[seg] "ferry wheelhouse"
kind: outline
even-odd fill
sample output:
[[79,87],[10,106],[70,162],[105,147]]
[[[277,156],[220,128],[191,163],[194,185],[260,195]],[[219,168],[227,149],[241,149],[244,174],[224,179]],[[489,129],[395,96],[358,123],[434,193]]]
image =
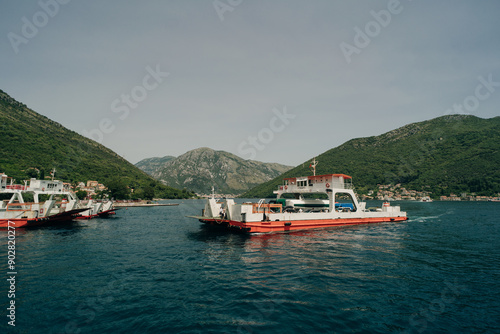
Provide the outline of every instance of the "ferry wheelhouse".
[[[284,183],[274,192],[277,196],[276,200],[271,200],[267,204],[263,198],[257,203],[250,203],[236,204],[232,198],[219,201],[213,196],[207,200],[206,204],[201,216],[195,217],[204,223],[224,226],[250,233],[275,232],[310,229],[359,224],[365,224],[385,222],[397,222],[407,220],[406,212],[402,212],[399,206],[392,206],[387,202],[378,208],[366,208],[366,202],[358,201],[352,183],[352,178],[344,174],[328,174],[289,178],[284,179]],[[322,194],[322,198],[309,198],[311,194]]]

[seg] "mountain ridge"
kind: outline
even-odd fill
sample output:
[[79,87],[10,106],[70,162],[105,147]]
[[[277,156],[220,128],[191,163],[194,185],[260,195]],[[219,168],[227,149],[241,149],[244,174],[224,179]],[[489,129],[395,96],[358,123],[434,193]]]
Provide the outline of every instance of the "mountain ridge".
[[[227,194],[238,194],[249,189],[258,184],[269,180],[289,169],[293,167],[283,165],[276,163],[265,163],[257,161],[244,159],[226,151],[216,150],[206,147],[201,147],[189,151],[176,158],[170,160],[164,163],[162,168],[159,168],[150,175],[168,185],[175,187],[187,188],[201,194],[209,194],[213,185],[217,192]],[[142,165],[144,171],[150,167]]]
[[171,160],[177,158],[174,156],[166,155],[168,156],[160,157],[154,157],[143,159],[136,163],[135,166],[142,170],[149,175],[153,175],[155,173],[167,162]]

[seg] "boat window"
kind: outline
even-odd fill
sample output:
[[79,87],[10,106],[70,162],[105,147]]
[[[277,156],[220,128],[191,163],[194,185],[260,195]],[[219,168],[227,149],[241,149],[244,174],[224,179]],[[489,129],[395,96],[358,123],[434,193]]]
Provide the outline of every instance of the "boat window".
[[297,181],[297,185],[300,187],[304,187],[307,186],[307,181],[305,180],[301,180],[303,181]]
[[353,211],[353,212],[357,211],[357,208],[351,194],[347,193],[336,193],[335,196],[335,202],[336,200],[335,209],[338,211],[342,211],[344,212],[349,211]]

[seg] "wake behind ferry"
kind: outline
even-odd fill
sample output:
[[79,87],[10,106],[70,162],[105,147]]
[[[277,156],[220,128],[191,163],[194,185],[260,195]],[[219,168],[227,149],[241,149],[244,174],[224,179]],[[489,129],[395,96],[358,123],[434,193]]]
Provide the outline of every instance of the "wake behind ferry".
[[[208,199],[201,215],[193,217],[204,223],[223,226],[249,233],[277,232],[310,229],[359,224],[404,221],[408,219],[406,213],[401,211],[399,206],[391,206],[387,201],[379,208],[366,208],[366,202],[359,202],[355,193],[351,177],[344,174],[315,175],[315,171],[313,176],[296,177],[284,179],[284,183],[274,192],[278,197],[267,204],[263,198],[257,203],[250,203],[236,204],[233,199],[217,200],[214,195]],[[309,199],[305,194],[321,194],[324,199],[318,198]]]

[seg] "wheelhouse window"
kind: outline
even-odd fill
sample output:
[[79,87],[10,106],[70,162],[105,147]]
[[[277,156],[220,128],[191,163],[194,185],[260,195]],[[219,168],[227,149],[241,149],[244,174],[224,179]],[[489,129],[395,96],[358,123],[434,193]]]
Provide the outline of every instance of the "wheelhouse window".
[[336,211],[341,212],[349,212],[353,211],[353,212],[357,211],[357,208],[354,201],[352,197],[349,193],[336,193],[335,198],[336,204],[335,202],[335,207]]

